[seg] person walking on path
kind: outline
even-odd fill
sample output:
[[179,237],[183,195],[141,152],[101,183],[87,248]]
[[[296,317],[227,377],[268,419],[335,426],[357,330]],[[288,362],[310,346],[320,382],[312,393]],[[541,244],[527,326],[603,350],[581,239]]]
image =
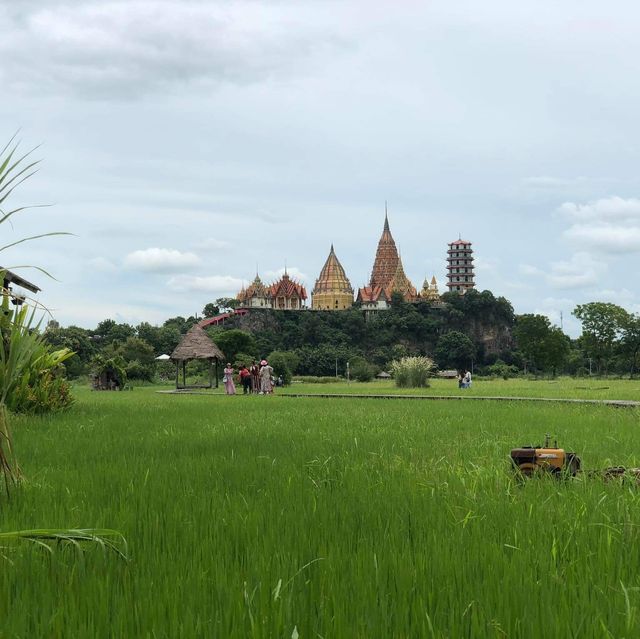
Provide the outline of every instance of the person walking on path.
[[260,368],[255,360],[250,367],[251,381],[251,392],[257,394],[260,392]]
[[252,381],[251,374],[247,367],[243,364],[239,373],[240,379],[243,389],[243,394],[245,395],[251,393],[251,385]]
[[273,368],[269,366],[266,360],[261,360],[260,377],[260,384],[261,382],[260,391],[261,394],[271,394],[273,391],[272,377],[273,373]]
[[223,382],[225,387],[225,393],[228,395],[236,395],[236,390],[235,385],[233,379],[233,373],[234,371],[230,363],[227,364],[223,372],[224,372]]

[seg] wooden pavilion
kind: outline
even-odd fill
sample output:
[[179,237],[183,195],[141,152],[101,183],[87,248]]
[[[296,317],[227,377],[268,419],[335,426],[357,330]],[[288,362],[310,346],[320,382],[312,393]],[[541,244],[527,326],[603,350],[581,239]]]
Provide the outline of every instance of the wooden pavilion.
[[[224,360],[224,355],[217,345],[213,342],[204,329],[195,324],[187,333],[171,355],[171,359],[176,365],[176,389],[197,388],[214,388],[214,378],[216,389],[219,384],[218,380],[219,362]],[[186,369],[187,363],[194,360],[207,360],[209,364],[209,385],[193,385],[187,386],[186,379]],[[182,365],[182,384],[180,384],[180,365]]]

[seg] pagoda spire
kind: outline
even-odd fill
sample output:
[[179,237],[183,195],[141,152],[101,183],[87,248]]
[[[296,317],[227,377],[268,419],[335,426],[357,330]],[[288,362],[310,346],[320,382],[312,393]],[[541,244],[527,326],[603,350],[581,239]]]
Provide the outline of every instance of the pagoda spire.
[[387,202],[385,199],[385,217],[384,230],[390,232],[390,230],[388,218],[388,213]]
[[385,221],[382,235],[379,241],[371,277],[370,285],[372,288],[379,287],[386,289],[392,282],[396,273],[399,260],[398,251],[389,226],[387,206],[385,201]]

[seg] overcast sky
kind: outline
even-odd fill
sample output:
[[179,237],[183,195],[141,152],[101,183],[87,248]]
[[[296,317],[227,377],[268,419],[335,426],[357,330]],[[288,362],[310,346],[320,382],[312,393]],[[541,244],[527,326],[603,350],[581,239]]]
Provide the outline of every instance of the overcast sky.
[[233,294],[259,270],[265,280],[274,279],[285,265],[311,289],[332,243],[355,288],[368,281],[388,199],[391,228],[410,278],[418,285],[434,273],[443,287],[447,244],[461,235],[475,244],[478,287],[510,298],[517,312],[543,312],[573,335],[580,329],[570,315],[577,303],[606,299],[640,312],[640,285],[637,275],[640,246],[640,83],[640,4],[630,1],[467,0],[395,1],[272,0],[264,2],[174,0],[83,1],[21,0],[0,7],[0,132],[6,140],[19,128],[24,148],[40,144],[41,171],[13,197],[13,205],[51,203],[55,206],[31,211],[3,230],[3,242],[48,230],[70,230],[76,237],[45,239],[4,253],[4,265],[36,264],[52,272],[59,282],[25,270],[23,274],[43,287],[40,298],[62,323],[92,327],[104,317],[135,323],[193,314],[214,298]]

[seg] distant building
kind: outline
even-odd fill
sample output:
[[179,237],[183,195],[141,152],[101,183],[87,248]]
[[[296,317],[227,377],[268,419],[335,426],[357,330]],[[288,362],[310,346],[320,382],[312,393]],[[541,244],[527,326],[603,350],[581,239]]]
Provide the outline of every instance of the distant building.
[[354,297],[354,291],[336,254],[332,243],[330,253],[320,274],[316,281],[314,289],[312,293],[312,310],[345,310],[349,308],[353,305]]
[[385,219],[382,236],[379,241],[369,286],[363,287],[358,294],[358,301],[365,310],[382,310],[387,308],[394,292],[400,293],[406,301],[414,302],[418,299],[417,291],[404,272],[402,261],[390,230],[388,216],[385,211]]
[[420,300],[429,302],[438,303],[441,301],[436,278],[433,276],[430,283],[427,278],[425,278],[422,289],[419,295]]
[[447,258],[448,280],[447,285],[450,292],[456,292],[463,294],[467,291],[475,287],[474,272],[474,260],[473,256],[472,243],[465,240],[460,239],[449,244],[448,256]]
[[242,308],[272,308],[272,301],[270,288],[264,285],[258,274],[256,274],[256,277],[251,285],[246,289],[243,287],[237,297],[237,298]]
[[303,285],[296,281],[291,279],[285,269],[285,273],[280,280],[270,286],[270,292],[272,303],[272,308],[276,310],[302,310],[305,306],[307,298],[307,292]]

